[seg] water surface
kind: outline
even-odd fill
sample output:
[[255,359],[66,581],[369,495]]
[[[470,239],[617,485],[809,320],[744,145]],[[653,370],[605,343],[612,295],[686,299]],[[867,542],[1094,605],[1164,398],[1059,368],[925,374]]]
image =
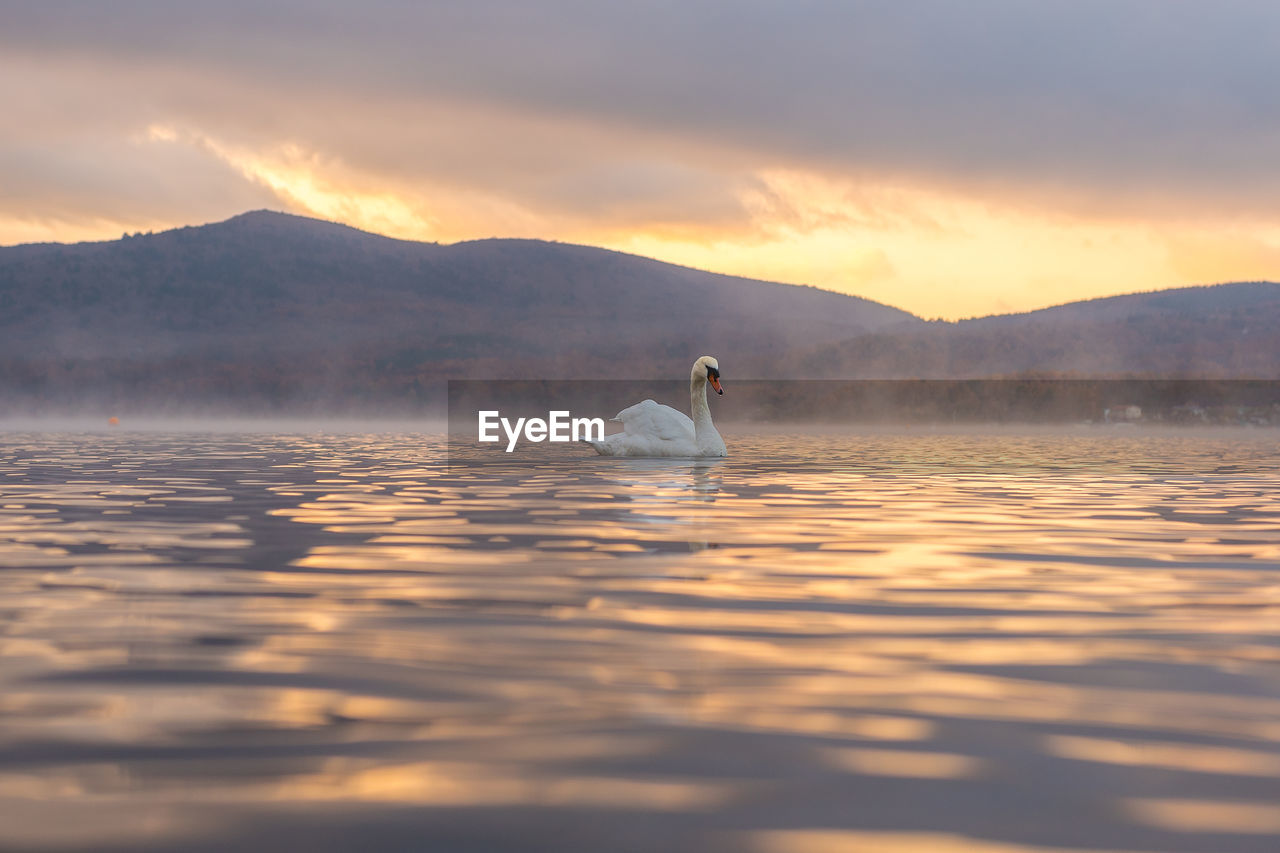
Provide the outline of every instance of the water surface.
[[563,448],[536,461],[447,466],[441,438],[410,434],[0,433],[0,849],[967,851],[990,850],[1274,851],[1280,847],[1280,463],[1274,433],[1198,435],[1095,431],[1070,435],[730,435],[728,460],[607,460]]

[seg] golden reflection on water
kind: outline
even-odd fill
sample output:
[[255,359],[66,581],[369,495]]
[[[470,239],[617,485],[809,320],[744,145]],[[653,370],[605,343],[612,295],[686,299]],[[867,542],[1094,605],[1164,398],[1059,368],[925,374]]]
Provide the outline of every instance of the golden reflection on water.
[[[1280,838],[1280,461],[1271,435],[879,436],[739,437],[725,461],[611,460],[562,454],[540,461],[446,466],[443,443],[423,436],[165,436],[116,434],[4,436],[0,454],[0,845],[139,846],[205,839],[212,847],[258,845],[235,826],[269,827],[340,848],[370,830],[473,839],[477,849],[1277,850]],[[93,831],[69,830],[72,814]]]
[[[753,853],[848,853],[852,851],[873,851],[877,853],[1065,853],[1079,848],[1031,846],[974,840],[952,835],[904,832],[899,833],[817,830],[783,830],[754,833],[737,839],[739,849]],[[1091,853],[1133,853],[1110,848],[1106,849],[1090,848]]]

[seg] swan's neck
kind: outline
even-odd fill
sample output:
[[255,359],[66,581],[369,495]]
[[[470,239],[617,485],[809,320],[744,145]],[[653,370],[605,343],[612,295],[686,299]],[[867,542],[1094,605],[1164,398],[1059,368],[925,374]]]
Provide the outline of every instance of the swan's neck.
[[691,409],[695,432],[695,441],[701,447],[709,441],[722,443],[718,433],[713,424],[708,404],[706,391],[707,381],[704,377],[692,376],[691,381]]

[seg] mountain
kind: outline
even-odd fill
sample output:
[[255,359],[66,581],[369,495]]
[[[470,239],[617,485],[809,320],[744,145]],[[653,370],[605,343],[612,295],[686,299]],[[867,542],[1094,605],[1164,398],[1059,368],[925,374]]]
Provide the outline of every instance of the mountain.
[[420,399],[447,377],[617,378],[681,375],[696,356],[712,352],[738,376],[763,375],[789,351],[923,322],[902,310],[834,292],[719,275],[601,249],[529,240],[488,240],[446,245],[395,240],[333,223],[259,210],[223,222],[98,243],[28,245],[0,248],[0,394],[64,406],[94,400],[172,401],[215,398],[248,404]]
[[1280,378],[1280,283],[1261,282],[1195,287],[1085,301],[1027,313],[952,322],[926,322],[890,306],[827,291],[719,275],[602,249],[540,241],[495,239],[445,245],[397,240],[318,220],[259,210],[214,224],[97,243],[28,245],[0,248],[0,403],[48,410],[132,404],[152,408],[220,403],[235,409],[407,410],[442,398],[444,378],[679,378],[698,354],[716,354],[728,378],[1204,377]]
[[932,322],[863,334],[835,344],[820,344],[795,353],[780,364],[787,375],[832,378],[955,378],[1017,376],[1071,377],[1280,378],[1280,285],[1269,281],[1183,288],[1083,301],[1022,314],[1000,315],[956,322]]

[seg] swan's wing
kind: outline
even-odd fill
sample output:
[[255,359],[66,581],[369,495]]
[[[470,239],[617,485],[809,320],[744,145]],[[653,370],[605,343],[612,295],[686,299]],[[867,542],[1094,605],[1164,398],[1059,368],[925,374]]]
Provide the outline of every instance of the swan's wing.
[[620,412],[613,420],[623,423],[624,431],[590,443],[601,455],[645,457],[686,457],[698,455],[694,425],[689,417],[674,409],[651,400],[645,400]]
[[668,406],[657,403],[649,398],[621,411],[613,420],[622,422],[626,434],[633,435],[641,435],[653,440],[662,441],[678,441],[682,442],[694,439],[695,431],[693,421],[686,415]]

